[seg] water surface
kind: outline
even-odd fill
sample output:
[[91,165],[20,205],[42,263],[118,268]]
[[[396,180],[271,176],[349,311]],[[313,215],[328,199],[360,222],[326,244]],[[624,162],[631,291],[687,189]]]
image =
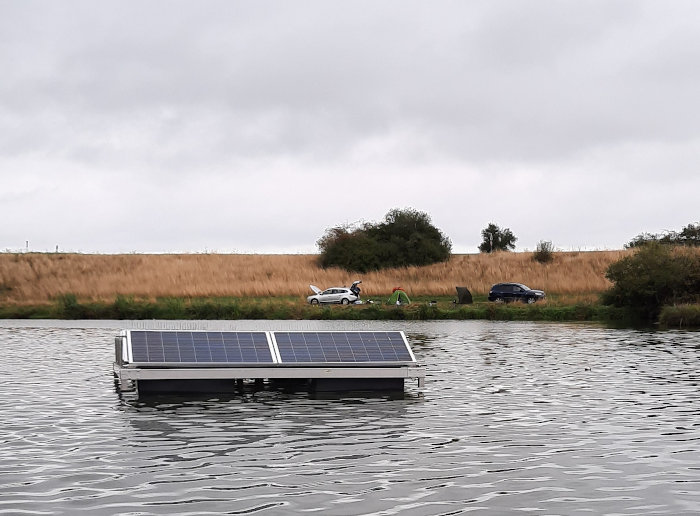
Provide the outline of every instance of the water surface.
[[[276,514],[305,513],[331,515],[368,514],[436,515],[441,514],[700,514],[700,332],[611,330],[590,325],[465,321],[454,322],[162,321],[0,321],[0,514]],[[397,329],[406,331],[418,360],[428,368],[425,389],[407,381],[406,396],[317,399],[308,394],[249,390],[235,397],[163,397],[144,400],[115,391],[112,374],[113,340],[120,328],[235,329]]]

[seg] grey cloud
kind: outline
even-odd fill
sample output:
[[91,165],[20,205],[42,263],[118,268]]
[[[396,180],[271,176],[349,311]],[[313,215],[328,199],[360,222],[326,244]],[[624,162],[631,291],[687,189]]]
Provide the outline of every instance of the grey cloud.
[[[178,239],[178,228],[188,228],[192,247],[225,233],[253,248],[312,244],[325,228],[347,219],[380,218],[389,208],[412,205],[430,212],[450,228],[458,248],[475,249],[480,229],[493,218],[488,199],[502,191],[544,199],[560,214],[553,222],[535,213],[522,216],[523,245],[560,221],[604,232],[595,215],[566,212],[615,197],[586,187],[617,179],[610,188],[627,188],[631,199],[654,196],[654,185],[664,181],[684,191],[696,175],[700,109],[694,97],[700,89],[698,10],[696,2],[606,1],[361,2],[90,2],[0,2],[0,175],[5,183],[6,210],[19,208],[25,201],[60,213],[61,205],[47,191],[90,209],[94,198],[108,199],[113,192],[130,195],[141,210],[129,223],[146,228],[146,241],[162,246]],[[308,214],[319,198],[355,194],[362,213]],[[630,207],[630,224],[590,245],[619,245],[629,237],[629,228],[649,221]],[[674,211],[665,204],[657,209],[666,224],[680,227],[693,218],[689,208]],[[195,207],[169,221],[158,216],[188,195]],[[456,221],[450,209],[467,197],[478,218]],[[99,227],[122,231],[106,214],[95,219],[91,241],[101,241]],[[266,199],[269,214],[250,219],[248,199]],[[15,177],[35,173],[42,190],[28,190]],[[243,200],[215,210],[209,200],[222,207],[231,196]],[[247,220],[232,231],[223,220]]]
[[[398,124],[412,126],[444,151],[463,158],[485,160],[504,154],[511,159],[541,159],[615,141],[696,135],[687,101],[700,84],[691,64],[700,39],[697,31],[674,34],[672,24],[650,38],[663,39],[659,46],[647,47],[636,33],[663,13],[644,3],[594,2],[585,4],[557,2],[470,4],[448,3],[426,8],[400,9],[403,4],[372,5],[366,12],[337,3],[321,3],[304,12],[287,3],[237,4],[205,3],[205,8],[177,3],[81,5],[83,17],[68,10],[45,14],[38,25],[49,33],[39,39],[38,70],[30,83],[15,83],[14,98],[25,99],[33,87],[40,107],[61,111],[70,122],[98,111],[115,117],[155,116],[154,109],[196,105],[206,115],[215,112],[222,131],[229,131],[240,144],[234,151],[278,148],[302,152],[342,151],[355,140],[390,130]],[[261,137],[236,138],[245,128],[273,120],[277,122]],[[676,82],[659,85],[659,67],[676,69]],[[180,122],[187,128],[186,112]]]

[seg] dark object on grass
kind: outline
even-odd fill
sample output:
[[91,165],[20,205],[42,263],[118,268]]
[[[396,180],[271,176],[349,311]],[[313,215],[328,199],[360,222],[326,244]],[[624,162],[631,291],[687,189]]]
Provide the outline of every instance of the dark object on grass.
[[472,296],[469,290],[465,287],[456,287],[457,295],[457,304],[472,304],[473,302]]

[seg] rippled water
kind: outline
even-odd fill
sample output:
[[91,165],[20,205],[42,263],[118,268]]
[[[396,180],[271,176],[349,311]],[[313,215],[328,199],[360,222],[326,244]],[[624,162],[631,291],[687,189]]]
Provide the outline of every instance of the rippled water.
[[[330,515],[371,514],[700,514],[700,333],[614,330],[582,325],[475,322],[380,323],[244,322],[115,322],[0,321],[0,514],[275,514],[306,513]],[[144,401],[115,391],[111,369],[114,336],[121,327],[243,329],[401,329],[407,332],[417,359],[428,367],[425,389],[408,382],[405,397],[315,399],[306,393],[288,394],[266,390],[225,398],[159,398]]]

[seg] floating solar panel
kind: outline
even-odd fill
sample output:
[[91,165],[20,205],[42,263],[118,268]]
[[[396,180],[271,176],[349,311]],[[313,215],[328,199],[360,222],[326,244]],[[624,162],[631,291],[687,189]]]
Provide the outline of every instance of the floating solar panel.
[[370,331],[340,332],[333,331],[325,332],[278,332],[272,332],[273,340],[278,352],[278,359],[281,364],[326,364],[365,365],[377,363],[381,365],[412,364],[415,360],[403,332],[395,331],[384,331],[380,332]]
[[210,366],[218,364],[271,364],[275,362],[266,332],[166,331],[132,330],[128,332],[127,347],[127,356],[132,364],[139,364],[149,366],[159,365],[176,366]]
[[402,390],[405,378],[418,378],[418,386],[422,388],[425,375],[424,368],[417,364],[403,331],[326,331],[266,332],[154,330],[123,330],[115,340],[115,355],[114,372],[121,390],[136,390],[140,393],[179,392],[227,392],[243,387],[244,379],[305,381],[307,386],[316,391],[361,390]]

